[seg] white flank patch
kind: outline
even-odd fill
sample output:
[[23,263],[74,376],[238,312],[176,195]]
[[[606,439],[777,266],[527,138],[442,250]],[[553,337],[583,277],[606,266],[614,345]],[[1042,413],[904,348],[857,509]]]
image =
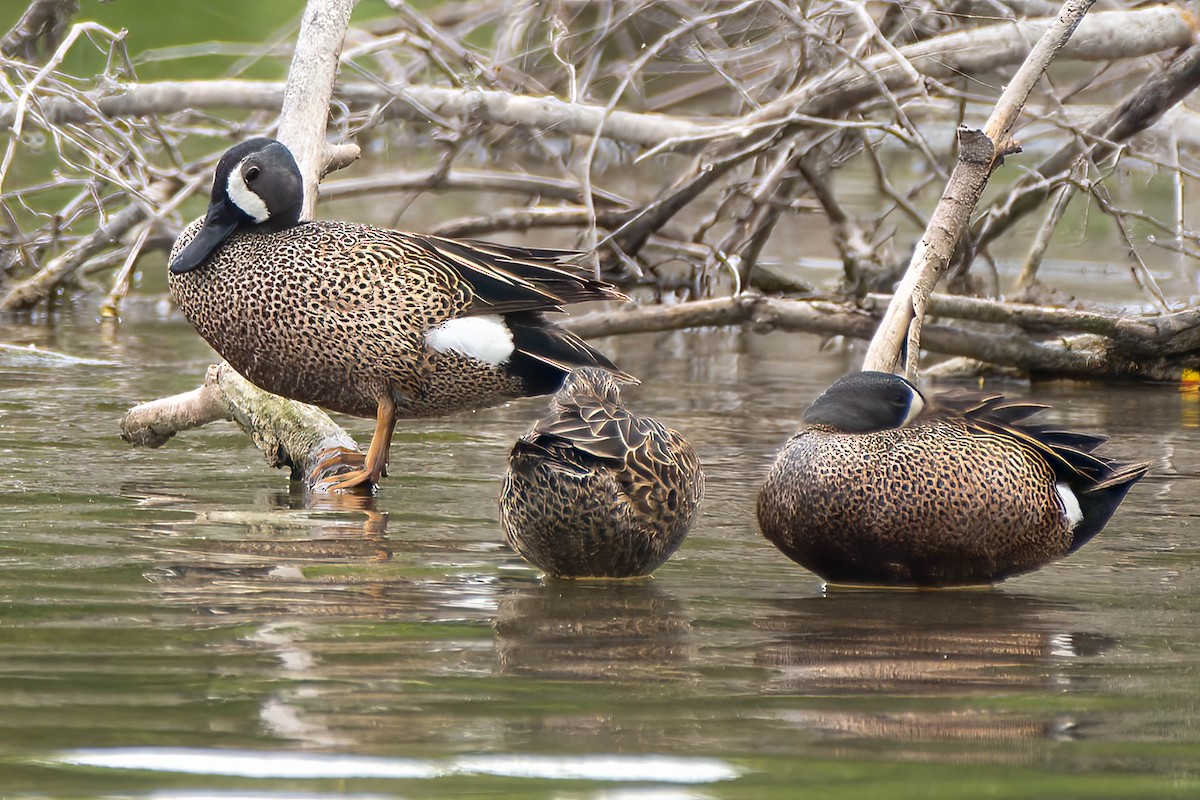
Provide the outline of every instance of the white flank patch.
[[1083,520],[1083,513],[1079,502],[1075,494],[1065,483],[1060,482],[1055,484],[1055,488],[1063,503],[1064,507],[1064,513],[1069,523],[1072,530]]
[[900,427],[906,426],[914,420],[925,408],[925,402],[920,394],[915,391],[911,391],[910,405],[907,413],[904,419],[901,423]]
[[451,319],[426,333],[427,345],[440,352],[455,351],[491,365],[499,365],[505,363],[514,351],[512,334],[499,315],[487,315]]
[[241,174],[244,161],[239,163],[235,169],[231,171],[227,180],[226,193],[234,204],[258,223],[266,222],[270,217],[269,210],[262,198],[249,188]]

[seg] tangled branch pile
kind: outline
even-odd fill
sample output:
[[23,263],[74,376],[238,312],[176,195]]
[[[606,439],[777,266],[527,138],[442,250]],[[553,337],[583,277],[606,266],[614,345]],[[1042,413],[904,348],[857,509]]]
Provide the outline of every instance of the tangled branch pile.
[[[1057,8],[1040,0],[959,0],[911,4],[774,0],[460,0],[423,16],[399,0],[387,0],[395,15],[354,26],[341,55],[341,82],[335,90],[331,140],[433,153],[432,167],[326,181],[323,198],[449,191],[478,193],[487,214],[445,222],[438,234],[483,237],[548,228],[568,229],[608,276],[651,296],[697,303],[617,312],[613,320],[577,320],[582,329],[614,331],[745,323],[868,337],[881,305],[874,293],[890,291],[953,163],[953,125],[982,118]],[[931,349],[1057,374],[1178,378],[1180,368],[1200,366],[1200,313],[1164,296],[1145,260],[1148,248],[1200,253],[1200,232],[1189,226],[1186,201],[1197,177],[1200,123],[1180,102],[1200,80],[1196,21],[1183,7],[1111,4],[1084,19],[1026,114],[1018,139],[1048,156],[1020,156],[1021,176],[993,195],[961,247],[946,288],[992,300],[939,299],[924,342]],[[33,0],[27,15],[0,43],[4,72],[0,125],[12,132],[0,168],[0,311],[20,311],[51,302],[64,288],[100,288],[115,311],[140,260],[159,270],[164,249],[185,222],[180,206],[198,213],[216,157],[234,140],[272,132],[284,83],[236,79],[142,82],[119,34],[88,21],[72,24],[73,0]],[[1128,250],[1120,257],[1147,300],[1138,313],[1054,308],[1056,295],[1037,282],[1037,269],[1072,196],[1108,218]],[[765,267],[797,253],[770,249],[779,227],[800,225],[842,264],[840,284],[816,289]],[[1106,178],[1129,167],[1170,177],[1176,203],[1162,218],[1122,205]],[[1041,214],[1020,278],[1008,286],[994,259],[995,247],[1022,217]],[[101,74],[83,79],[60,71],[68,52],[91,47],[103,57]],[[53,177],[23,165],[45,164],[53,155]],[[263,60],[287,59],[264,43]],[[743,291],[788,293],[786,301]]]

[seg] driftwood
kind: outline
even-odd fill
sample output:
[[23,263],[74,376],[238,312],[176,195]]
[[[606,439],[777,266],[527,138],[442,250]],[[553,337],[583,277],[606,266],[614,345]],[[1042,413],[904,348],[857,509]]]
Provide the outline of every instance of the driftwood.
[[[1092,380],[1145,380],[1177,382],[1185,370],[1200,370],[1200,311],[1190,310],[1161,315],[1132,318],[1119,313],[1059,308],[935,294],[926,301],[926,313],[937,321],[924,323],[921,346],[930,352],[963,357],[993,366],[1012,367],[1035,377]],[[562,324],[581,336],[590,337],[710,327],[744,326],[757,333],[781,330],[868,340],[875,335],[882,312],[893,298],[874,294],[860,304],[827,297],[797,300],[745,292],[740,295],[675,305],[593,313],[565,320]],[[987,324],[968,326],[949,324],[949,319]]]
[[293,402],[263,391],[242,377],[226,364],[210,366],[203,385],[189,392],[140,404],[126,413],[120,424],[122,438],[136,446],[156,448],[166,444],[175,434],[217,421],[232,420],[254,441],[272,467],[290,469],[293,481],[310,478],[323,450],[338,448],[359,451],[355,441],[323,412],[315,407]]

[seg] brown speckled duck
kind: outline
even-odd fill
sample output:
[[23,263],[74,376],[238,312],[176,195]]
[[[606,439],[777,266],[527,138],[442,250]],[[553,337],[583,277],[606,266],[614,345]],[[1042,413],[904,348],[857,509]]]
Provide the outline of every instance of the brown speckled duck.
[[1146,475],[1148,463],[1122,463],[1092,453],[1106,438],[1069,432],[1023,421],[1047,406],[1007,402],[1001,395],[943,395],[930,402],[905,378],[881,372],[861,372],[839,379],[811,404],[804,416],[805,427],[787,442],[768,475],[758,498],[758,518],[763,534],[790,558],[835,585],[949,586],[989,584],[1036,568],[1079,549],[1105,526],[1133,484]]
[[594,367],[573,370],[552,400],[550,411],[512,449],[500,499],[500,519],[509,545],[526,560],[556,578],[622,578],[649,575],[679,547],[691,525],[703,491],[704,479],[696,452],[682,435],[650,418],[634,414],[623,405],[614,375]]
[[615,367],[604,355],[542,317],[544,312],[582,301],[624,298],[621,293],[566,262],[574,253],[441,238],[337,221],[299,221],[303,194],[301,175],[290,150],[274,139],[256,138],[230,148],[217,165],[208,216],[191,224],[176,241],[170,257],[169,285],[175,300],[199,333],[242,375],[270,392],[347,414],[377,419],[368,454],[330,451],[313,474],[323,474],[338,463],[355,467],[317,487],[331,492],[378,482],[387,464],[391,439],[397,418],[430,416],[497,404],[511,398],[555,392],[573,366]]

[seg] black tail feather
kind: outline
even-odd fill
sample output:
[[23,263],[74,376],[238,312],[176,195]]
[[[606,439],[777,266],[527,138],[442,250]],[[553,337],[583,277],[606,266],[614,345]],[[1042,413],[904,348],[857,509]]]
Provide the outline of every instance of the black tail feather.
[[1109,474],[1095,484],[1076,493],[1083,515],[1083,519],[1073,532],[1073,538],[1069,552],[1074,552],[1085,544],[1104,528],[1133,485],[1147,474],[1150,465],[1146,462],[1127,464],[1108,462]]
[[510,370],[524,381],[530,394],[548,394],[558,391],[565,377],[573,368],[592,366],[609,370],[624,380],[637,383],[637,379],[619,369],[610,359],[575,335],[548,321],[538,312],[507,313],[504,318],[513,336],[514,352],[509,363]]

